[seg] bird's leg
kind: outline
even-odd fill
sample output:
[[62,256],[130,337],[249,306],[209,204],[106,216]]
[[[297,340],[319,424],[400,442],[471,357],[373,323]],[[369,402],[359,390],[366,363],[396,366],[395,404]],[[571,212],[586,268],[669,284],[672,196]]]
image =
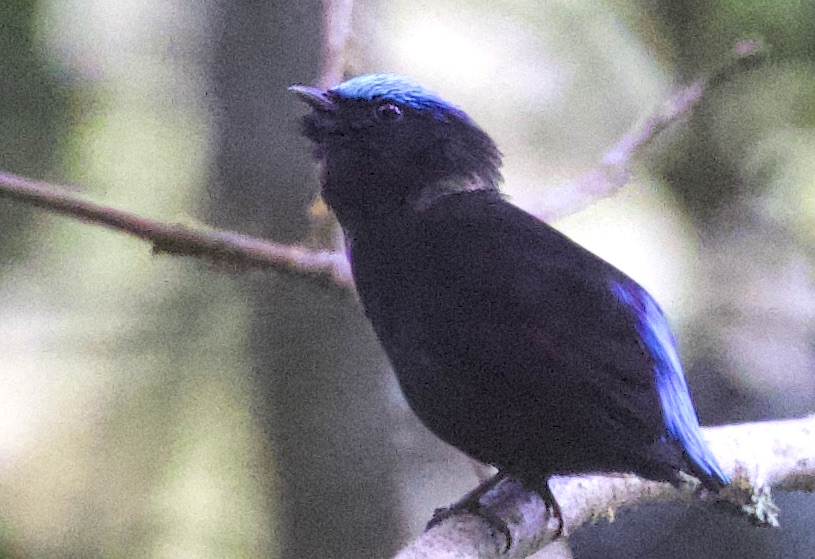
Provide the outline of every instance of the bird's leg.
[[480,507],[480,498],[508,476],[500,471],[495,475],[481,483],[459,500],[446,508],[438,508],[434,511],[433,516],[426,526],[427,531],[444,520],[462,512],[467,512],[480,517],[487,521],[493,529],[505,536],[507,542],[505,551],[510,548],[512,538],[508,527],[502,519],[486,510]]
[[555,535],[555,539],[561,536],[563,531],[564,523],[562,511],[549,486],[548,478],[540,487],[536,487],[536,491],[544,502],[547,509],[556,519],[558,523],[557,530]]
[[480,498],[490,490],[496,486],[501,481],[507,477],[507,475],[499,471],[496,474],[482,482],[475,488],[466,494],[458,501],[449,507],[449,509],[457,509],[468,510],[474,506],[479,506]]

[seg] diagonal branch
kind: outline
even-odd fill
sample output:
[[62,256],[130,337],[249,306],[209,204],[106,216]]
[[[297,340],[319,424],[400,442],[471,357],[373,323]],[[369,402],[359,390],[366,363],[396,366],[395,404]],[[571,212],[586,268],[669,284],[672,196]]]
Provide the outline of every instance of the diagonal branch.
[[104,226],[152,243],[154,253],[158,253],[205,258],[216,262],[248,267],[266,268],[281,272],[323,278],[330,278],[338,284],[346,287],[352,284],[347,260],[342,253],[327,251],[315,251],[303,247],[280,244],[233,232],[192,226],[179,223],[167,223],[138,216],[132,213],[91,202],[67,192],[68,188],[61,188],[0,171],[0,197],[16,200],[88,223]]
[[726,62],[708,75],[698,78],[690,84],[681,88],[669,98],[652,114],[633,126],[603,155],[599,166],[561,188],[555,189],[544,195],[544,209],[536,213],[543,221],[552,221],[581,211],[599,200],[613,195],[630,181],[630,168],[632,160],[663,131],[678,123],[693,110],[709,90],[728,81],[738,74],[756,67],[764,61],[766,51],[758,41],[745,39],[739,42]]

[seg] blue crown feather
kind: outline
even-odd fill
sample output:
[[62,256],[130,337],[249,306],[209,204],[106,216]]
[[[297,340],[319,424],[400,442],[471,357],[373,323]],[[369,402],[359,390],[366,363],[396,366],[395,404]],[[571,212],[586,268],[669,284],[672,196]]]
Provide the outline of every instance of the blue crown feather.
[[370,101],[376,98],[386,100],[421,111],[429,111],[436,119],[446,121],[453,117],[470,122],[470,118],[461,109],[447,102],[437,95],[410,79],[396,74],[367,74],[350,79],[328,90],[344,99],[357,99]]

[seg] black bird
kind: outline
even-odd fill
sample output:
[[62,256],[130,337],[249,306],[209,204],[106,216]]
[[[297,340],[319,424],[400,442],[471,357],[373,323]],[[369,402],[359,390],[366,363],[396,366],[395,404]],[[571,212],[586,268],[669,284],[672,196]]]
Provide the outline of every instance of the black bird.
[[298,85],[290,88],[313,109],[304,119],[303,129],[322,165],[322,194],[344,230],[357,290],[367,315],[392,364],[409,405],[427,427],[441,439],[478,460],[496,467],[500,473],[457,506],[477,506],[478,498],[501,478],[511,476],[542,496],[562,523],[562,517],[548,486],[549,475],[630,471],[648,479],[678,483],[678,472],[692,473],[711,491],[730,482],[704,442],[673,337],[663,313],[652,297],[632,279],[540,220],[506,201],[499,191],[501,155],[493,141],[463,111],[406,78],[385,73],[355,77],[328,90]]

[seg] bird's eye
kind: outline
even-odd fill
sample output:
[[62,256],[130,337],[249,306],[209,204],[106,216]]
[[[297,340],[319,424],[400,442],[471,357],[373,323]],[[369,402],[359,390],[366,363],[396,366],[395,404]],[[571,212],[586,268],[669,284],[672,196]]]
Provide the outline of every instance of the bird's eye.
[[394,122],[402,119],[403,115],[402,110],[395,104],[387,102],[377,105],[375,112],[376,115],[381,121]]

